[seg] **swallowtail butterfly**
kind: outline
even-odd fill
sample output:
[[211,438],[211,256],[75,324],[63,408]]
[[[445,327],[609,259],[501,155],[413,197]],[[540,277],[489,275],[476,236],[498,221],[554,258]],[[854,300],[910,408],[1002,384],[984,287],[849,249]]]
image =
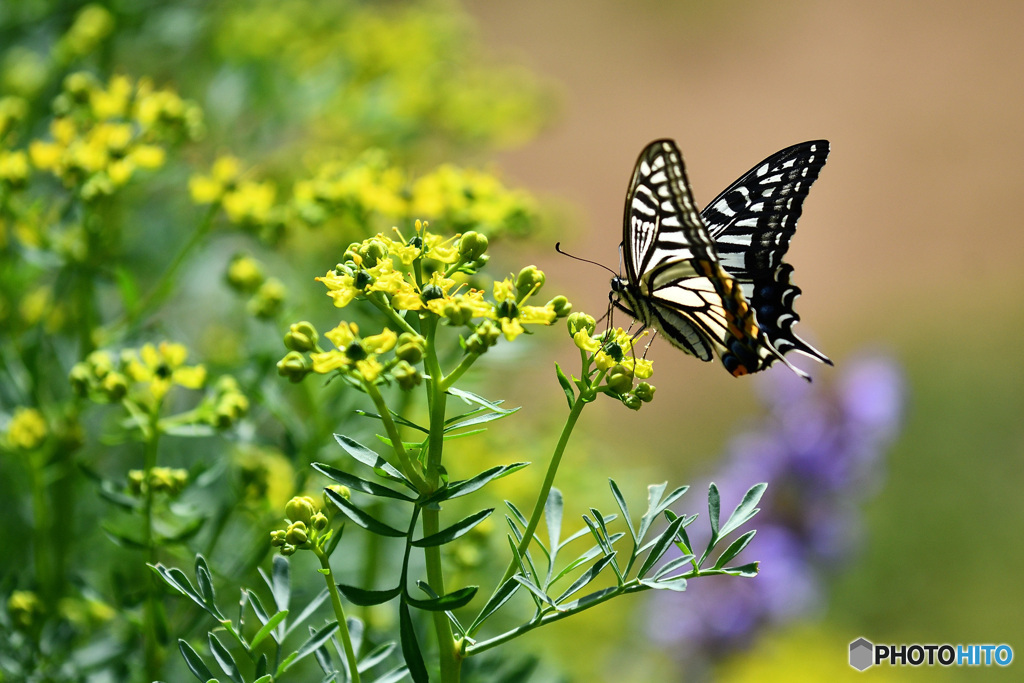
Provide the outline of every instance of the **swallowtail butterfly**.
[[610,298],[616,307],[663,334],[672,344],[706,362],[717,354],[728,371],[735,376],[761,371],[778,360],[809,381],[809,376],[788,362],[784,355],[794,350],[831,366],[830,360],[795,334],[791,328],[799,319],[792,306],[801,290],[789,281],[793,268],[783,260],[802,210],[802,203],[828,157],[829,143],[823,140],[800,143],[773,154],[739,178],[698,214],[679,150],[671,139],[652,141],[639,156],[625,202],[622,249],[626,275],[612,278]]

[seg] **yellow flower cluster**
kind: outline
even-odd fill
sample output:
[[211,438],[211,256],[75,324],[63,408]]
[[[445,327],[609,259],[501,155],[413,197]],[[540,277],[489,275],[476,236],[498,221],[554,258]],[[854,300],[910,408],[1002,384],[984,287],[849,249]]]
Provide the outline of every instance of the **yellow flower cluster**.
[[222,156],[215,160],[208,175],[198,174],[189,179],[189,187],[192,198],[197,204],[222,204],[228,219],[235,224],[262,225],[272,219],[275,208],[276,189],[273,183],[243,180],[240,161],[232,156]]
[[42,444],[49,432],[45,418],[38,409],[29,407],[19,407],[15,411],[8,425],[6,440],[8,446],[13,449],[27,451],[33,450]]
[[175,135],[195,136],[201,124],[201,113],[195,105],[184,101],[170,90],[155,90],[151,82],[143,80],[136,83],[123,76],[114,76],[104,88],[89,75],[77,73],[67,77],[62,94],[54,104],[60,115],[50,123],[50,140],[33,140],[28,147],[29,158],[37,169],[51,172],[86,199],[111,194],[130,180],[138,169],[157,169],[165,163],[167,141]]
[[126,398],[139,403],[159,404],[174,384],[194,390],[202,387],[206,379],[206,371],[203,365],[185,366],[188,350],[181,344],[162,342],[157,345],[147,344],[138,349],[125,349],[116,360],[112,353],[102,350],[93,352],[82,362],[76,364],[71,370],[69,378],[73,387],[79,395],[88,396],[98,401],[115,402]]
[[635,410],[653,399],[655,388],[643,380],[634,386],[635,379],[646,380],[653,375],[653,363],[644,357],[636,357],[635,339],[645,337],[646,331],[638,337],[621,328],[609,329],[600,333],[595,333],[596,323],[593,317],[581,312],[570,314],[567,321],[569,334],[583,354],[583,371],[587,384],[598,391],[609,394],[619,399],[628,407]]
[[527,192],[506,188],[494,175],[477,170],[460,168],[452,165],[443,165],[413,182],[411,190],[410,215],[422,216],[443,222],[457,230],[475,230],[491,235],[501,232],[520,234],[527,231],[536,218],[538,211],[534,200]]

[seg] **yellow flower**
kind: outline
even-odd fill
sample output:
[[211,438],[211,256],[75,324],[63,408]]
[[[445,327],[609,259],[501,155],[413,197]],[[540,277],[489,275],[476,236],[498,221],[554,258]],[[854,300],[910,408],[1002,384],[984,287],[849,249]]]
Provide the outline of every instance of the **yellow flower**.
[[190,178],[189,183],[190,194],[195,202],[199,204],[207,204],[219,201],[223,198],[225,193],[234,187],[241,172],[239,160],[232,156],[221,156],[215,160],[211,168],[210,175],[197,175]]
[[405,280],[402,272],[395,270],[393,263],[389,258],[383,258],[373,267],[366,271],[374,278],[372,283],[366,288],[370,291],[381,291],[390,295],[395,294],[409,284]]
[[23,450],[33,450],[43,443],[48,433],[48,429],[45,419],[40,411],[34,408],[26,407],[20,407],[15,410],[8,427],[7,441],[13,448]]
[[174,384],[192,389],[199,389],[206,380],[205,367],[201,365],[191,366],[184,365],[188,352],[185,346],[162,341],[158,346],[147,344],[137,351],[131,350],[126,352],[126,369],[129,376],[135,381],[149,385],[149,391],[156,400],[160,401]]
[[354,324],[343,321],[337,326],[323,335],[328,339],[338,348],[343,350],[349,346],[355,339],[358,332],[358,327]]
[[455,242],[459,236],[452,237],[446,240],[441,235],[433,234],[428,234],[424,239],[425,250],[425,255],[429,258],[448,264],[455,263],[459,257],[458,247]]
[[520,307],[518,318],[525,324],[550,324],[555,321],[557,316],[553,306],[547,305],[545,306],[524,306]]
[[129,152],[129,158],[137,165],[141,168],[155,169],[161,167],[165,162],[166,154],[164,149],[155,145],[142,144],[135,147]]
[[338,349],[333,349],[325,352],[309,354],[313,364],[313,371],[320,374],[325,374],[349,365],[351,362],[347,355]]
[[323,283],[328,289],[327,295],[331,297],[334,301],[334,305],[339,308],[347,306],[360,292],[355,286],[355,282],[353,276],[345,273],[339,273],[335,270],[331,270],[323,277],[318,277],[314,279]]
[[383,371],[384,367],[377,360],[375,356],[370,357],[356,362],[356,367],[359,372],[366,381],[371,382],[375,381]]
[[37,140],[33,140],[29,145],[29,155],[32,162],[35,167],[41,170],[56,171],[60,164],[64,149],[61,145],[54,143]]
[[260,183],[248,181],[240,184],[235,191],[227,193],[223,198],[223,206],[230,220],[237,223],[241,222],[266,223],[274,204],[276,189],[272,183],[266,182]]
[[516,318],[502,318],[500,322],[502,331],[503,334],[508,341],[512,341],[525,331],[520,321]]
[[366,351],[376,354],[384,353],[394,348],[397,341],[397,334],[386,327],[381,333],[363,338],[363,345]]
[[131,97],[133,88],[132,82],[124,76],[115,76],[110,81],[106,90],[97,90],[91,93],[90,103],[94,114],[98,119],[120,118],[127,114],[129,101]]
[[28,158],[25,152],[20,150],[8,151],[0,150],[0,181],[4,181],[15,185],[23,183],[27,178],[29,173]]
[[391,306],[397,310],[421,310],[423,307],[423,303],[419,293],[411,284],[405,283],[402,289],[391,296]]
[[514,301],[516,292],[514,283],[511,278],[507,278],[501,281],[495,281],[493,285],[495,300],[500,303],[509,300]]
[[584,329],[580,329],[573,337],[575,345],[582,350],[591,353],[598,351],[601,347],[601,343],[599,339],[595,339]]

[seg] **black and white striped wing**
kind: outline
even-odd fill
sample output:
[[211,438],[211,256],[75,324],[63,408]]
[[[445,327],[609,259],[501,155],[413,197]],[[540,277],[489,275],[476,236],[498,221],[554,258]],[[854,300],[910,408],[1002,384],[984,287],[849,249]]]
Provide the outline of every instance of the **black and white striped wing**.
[[654,324],[677,346],[705,361],[711,360],[715,351],[734,376],[762,368],[765,356],[773,353],[754,321],[754,314],[743,297],[741,289],[721,267],[715,246],[696,208],[678,148],[672,140],[657,140],[647,145],[638,159],[626,199],[623,232],[625,267],[635,312],[645,324]]
[[[801,214],[803,201],[826,161],[830,145],[825,139],[797,144],[773,154],[746,173],[710,203],[701,213],[710,237],[714,240],[721,265],[736,281],[756,314],[757,323],[780,355],[796,350],[831,366],[830,360],[795,334],[791,328],[800,319],[792,307],[801,290],[789,281],[793,268],[783,260]],[[763,361],[769,366],[776,358],[769,354]]]

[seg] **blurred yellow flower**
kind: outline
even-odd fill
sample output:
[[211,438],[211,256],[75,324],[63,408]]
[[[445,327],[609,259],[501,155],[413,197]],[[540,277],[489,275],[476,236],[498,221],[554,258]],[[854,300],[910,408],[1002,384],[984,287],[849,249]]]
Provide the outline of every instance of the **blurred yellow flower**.
[[45,419],[39,410],[29,407],[19,407],[15,410],[8,426],[7,440],[11,447],[21,450],[33,450],[43,443],[48,433],[48,428]]
[[128,349],[125,353],[126,370],[131,379],[139,383],[148,384],[149,391],[155,400],[160,401],[174,384],[191,389],[198,389],[204,384],[206,377],[205,367],[201,365],[191,366],[184,366],[188,353],[186,346],[164,341],[157,346],[147,344],[137,351]]

